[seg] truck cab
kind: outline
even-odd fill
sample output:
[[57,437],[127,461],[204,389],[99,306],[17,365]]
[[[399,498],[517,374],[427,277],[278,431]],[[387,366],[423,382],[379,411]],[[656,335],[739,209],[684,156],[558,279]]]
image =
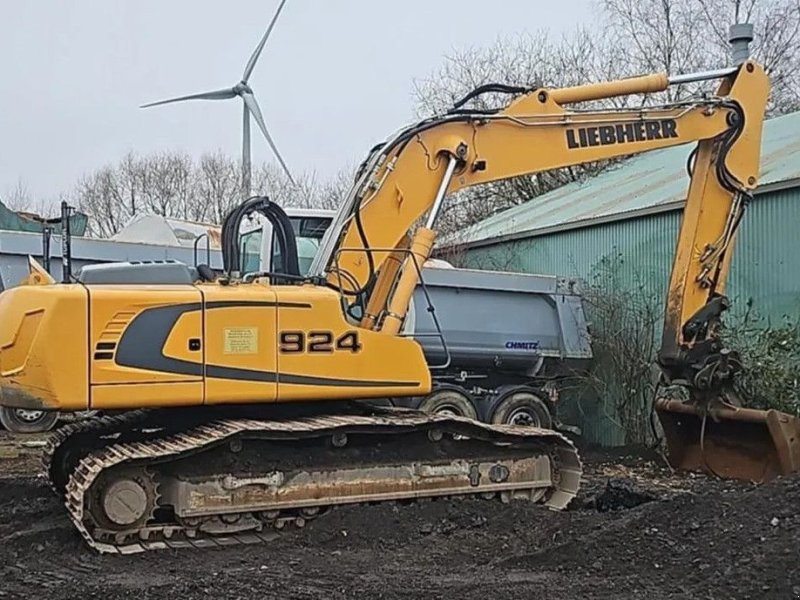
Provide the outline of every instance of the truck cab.
[[[245,273],[262,271],[279,272],[283,271],[283,261],[277,241],[273,235],[271,222],[256,218],[244,227],[240,240],[242,260],[243,264],[241,271]],[[291,223],[296,237],[299,263],[301,274],[307,274],[320,246],[321,239],[334,218],[335,212],[331,210],[288,207],[284,209]]]

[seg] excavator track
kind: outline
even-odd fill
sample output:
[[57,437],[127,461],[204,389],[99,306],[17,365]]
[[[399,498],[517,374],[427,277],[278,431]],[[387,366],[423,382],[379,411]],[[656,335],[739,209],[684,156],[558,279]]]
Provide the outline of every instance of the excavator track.
[[41,457],[43,471],[47,475],[52,489],[59,496],[63,498],[69,475],[82,457],[93,449],[97,449],[106,444],[107,439],[118,436],[144,422],[158,411],[142,409],[113,415],[96,416],[61,427],[48,438]]
[[[244,418],[213,420],[158,434],[140,427],[139,440],[129,435],[85,453],[69,476],[64,495],[69,517],[91,548],[103,553],[131,553],[170,548],[199,548],[259,543],[274,539],[277,531],[290,524],[302,527],[306,521],[337,505],[468,495],[537,501],[554,510],[564,509],[577,492],[581,474],[580,458],[571,442],[554,431],[530,427],[492,426],[457,417],[409,412],[382,411],[367,415],[327,415],[278,420]],[[103,421],[85,427],[105,433],[127,423]],[[127,424],[151,421],[138,413]]]

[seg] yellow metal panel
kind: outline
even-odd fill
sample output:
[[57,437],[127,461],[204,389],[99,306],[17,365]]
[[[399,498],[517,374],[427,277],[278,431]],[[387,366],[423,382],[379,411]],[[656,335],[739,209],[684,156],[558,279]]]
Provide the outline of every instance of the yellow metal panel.
[[50,408],[66,410],[80,410],[88,407],[87,356],[87,302],[84,287],[71,285],[36,285],[13,288],[0,294],[0,385],[3,389],[0,401],[7,405],[22,404],[29,408]]
[[237,403],[274,402],[277,394],[276,321],[275,294],[270,287],[260,284],[226,286],[202,286],[205,305],[205,324],[204,339],[206,370],[206,402],[210,404]]
[[34,341],[45,313],[43,309],[28,310],[23,314],[12,340],[0,347],[2,354],[2,362],[0,362],[0,377],[11,377],[23,371],[33,346]]
[[280,372],[278,393],[279,401],[362,398],[393,396],[423,395],[429,392],[431,384],[429,371],[420,346],[413,340],[383,334],[360,328],[343,317],[339,294],[331,290],[308,285],[301,287],[294,286],[274,287],[279,304],[278,313],[278,329],[283,340],[279,339],[278,363]]
[[203,381],[187,382],[144,383],[113,385],[93,385],[92,390],[92,408],[99,410],[151,408],[166,406],[186,406],[197,405],[202,401],[203,389]]
[[[189,349],[189,339],[201,339],[201,296],[197,288],[190,286],[94,286],[90,286],[91,313],[90,352],[92,356],[91,379],[93,385],[138,383],[201,382],[196,403],[202,403],[202,354]],[[161,334],[166,336],[166,341],[162,346],[149,349],[139,348],[142,354],[147,354],[154,366],[150,368],[138,368],[119,364],[119,345],[125,335],[133,335],[133,327],[141,327],[144,314],[151,310],[169,306],[178,307],[185,312],[176,315],[175,321],[160,320],[156,327],[148,327],[148,332],[152,337]],[[140,396],[142,405],[152,405],[160,402],[167,407],[173,403],[172,396],[150,397],[150,388],[142,388]],[[116,343],[113,359],[96,359],[99,342]],[[179,370],[162,360],[166,357],[198,365],[195,372],[189,373]]]
[[202,328],[203,315],[199,304],[197,309],[181,314],[175,323],[174,327],[169,332],[165,343],[162,349],[162,354],[166,357],[182,360],[188,360],[202,365],[203,359],[202,350],[189,350],[189,340],[194,339],[200,339]]

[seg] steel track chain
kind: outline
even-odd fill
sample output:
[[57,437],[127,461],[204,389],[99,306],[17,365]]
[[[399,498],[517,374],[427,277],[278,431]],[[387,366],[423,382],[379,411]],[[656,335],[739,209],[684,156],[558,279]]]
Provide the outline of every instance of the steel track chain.
[[[259,543],[274,539],[275,532],[253,531],[213,536],[179,524],[145,526],[133,531],[113,533],[101,531],[93,521],[86,504],[92,485],[100,475],[115,466],[135,461],[154,461],[197,451],[241,433],[273,434],[277,440],[283,435],[309,437],[329,434],[339,428],[357,428],[379,432],[381,428],[405,427],[410,430],[423,425],[454,423],[484,431],[495,441],[534,440],[542,444],[543,452],[557,457],[558,463],[567,466],[553,476],[554,486],[543,504],[557,511],[565,507],[577,492],[581,471],[580,460],[572,443],[560,433],[539,428],[489,425],[457,417],[403,413],[391,417],[354,415],[310,417],[286,421],[242,419],[212,421],[182,432],[155,439],[117,443],[85,456],[74,471],[67,485],[65,502],[70,518],[89,546],[102,553],[128,554],[167,548],[201,548]],[[290,523],[304,524],[303,516],[278,516],[272,524],[276,530]]]
[[[76,435],[91,433],[94,437],[99,437],[144,420],[153,411],[144,409],[113,415],[107,415],[95,416],[62,426],[48,437],[41,455],[41,466],[44,474],[47,478],[51,489],[60,497],[64,496],[64,491],[58,489],[55,481],[53,469],[58,467],[53,462],[57,452],[64,449],[64,445],[74,441]],[[62,474],[66,480],[67,474]]]

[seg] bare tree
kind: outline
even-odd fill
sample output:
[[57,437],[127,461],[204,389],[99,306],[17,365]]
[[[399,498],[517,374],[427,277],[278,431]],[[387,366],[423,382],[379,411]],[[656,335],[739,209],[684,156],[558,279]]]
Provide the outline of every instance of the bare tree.
[[205,154],[200,158],[195,174],[194,196],[185,212],[190,220],[221,223],[232,208],[242,201],[241,186],[241,169],[238,163],[230,157],[218,151],[212,154]]
[[[796,0],[603,0],[601,5],[607,26],[618,38],[620,44],[625,47],[631,65],[638,71],[678,73],[702,70],[729,64],[729,26],[734,23],[749,22],[754,23],[754,40],[751,50],[753,56],[763,64],[771,76],[773,87],[769,110],[774,115],[796,110],[800,93],[800,80],[796,74],[800,61],[800,7]],[[687,86],[674,86],[658,97],[672,101],[682,99],[696,92],[701,83]]]
[[725,57],[728,51],[728,24],[736,22],[750,22],[754,24],[754,39],[752,47],[753,56],[764,65],[771,78],[772,90],[769,107],[770,114],[783,114],[800,109],[800,51],[800,4],[795,0],[692,0],[705,27],[704,38],[709,51],[715,54],[718,60]]
[[33,202],[32,195],[25,180],[19,179],[14,187],[7,190],[3,197],[4,204],[10,209],[16,211],[25,211],[29,210]]
[[337,172],[332,178],[325,180],[321,179],[316,173],[305,173],[295,176],[295,184],[291,183],[285,173],[271,164],[265,163],[254,173],[254,189],[265,194],[281,206],[309,208],[334,209],[338,207],[353,184],[353,169],[346,167]]
[[[676,73],[704,70],[714,66],[714,56],[709,55],[707,45],[702,43],[705,26],[694,0],[603,0],[602,6],[607,27],[618,45],[626,49],[626,63],[632,74],[659,72]],[[661,95],[668,102],[679,101],[694,91],[684,86],[672,86]]]
[[[99,237],[109,237],[120,230],[132,213],[127,210],[132,206],[135,210],[135,194],[131,194],[126,198],[125,189],[121,184],[117,171],[113,166],[105,166],[80,179],[75,192],[78,208],[90,216],[90,233]],[[127,199],[132,204],[125,204]]]
[[192,160],[188,155],[176,153],[161,153],[144,157],[138,161],[134,175],[134,184],[138,191],[143,202],[143,211],[168,216],[187,218],[187,208],[191,206],[194,193],[194,166]]
[[[220,152],[205,154],[196,162],[184,153],[165,152],[147,156],[128,154],[115,165],[107,165],[82,178],[73,193],[72,201],[91,217],[91,233],[98,236],[108,237],[119,231],[133,217],[139,214],[153,214],[202,222],[221,223],[229,211],[244,200],[240,166],[236,160]],[[296,185],[280,170],[271,165],[264,164],[255,169],[253,175],[253,193],[265,194],[282,206],[318,207],[335,208],[348,187],[343,189],[346,176],[339,174],[329,181],[322,181],[313,173],[296,175]]]
[[313,197],[318,185],[315,173],[304,173],[296,175],[294,185],[288,178],[285,172],[270,163],[265,163],[253,171],[253,192],[265,195],[281,206],[309,207],[313,202]]
[[41,197],[35,197],[24,180],[19,179],[16,184],[0,197],[6,207],[13,211],[46,217],[57,212],[56,204]]
[[349,165],[339,170],[334,176],[322,182],[318,187],[312,206],[325,209],[337,209],[343,202],[354,184],[354,178],[355,168]]
[[[800,107],[800,6],[796,0],[599,0],[596,28],[581,28],[556,40],[543,31],[498,40],[486,48],[469,47],[451,52],[432,75],[414,82],[414,91],[418,114],[423,117],[444,112],[468,92],[485,83],[496,82],[527,87],[561,87],[652,72],[681,73],[715,68],[729,63],[728,26],[735,22],[752,21],[755,25],[754,56],[765,65],[772,78],[773,88],[769,111],[774,115]],[[470,189],[449,199],[439,224],[444,233],[451,233],[504,209],[523,203],[560,186],[595,174],[611,163],[605,162],[540,173]],[[682,100],[707,87],[707,82],[673,87],[660,94],[628,97],[592,103],[593,107],[622,107]],[[474,100],[473,106],[480,109],[501,106],[510,101],[508,96],[489,94]]]
[[592,403],[601,410],[625,432],[625,443],[652,443],[654,438],[650,420],[655,387],[653,368],[658,339],[656,333],[663,320],[663,310],[660,300],[646,284],[640,274],[625,265],[624,256],[615,250],[611,253],[602,257],[593,266],[582,291],[584,305],[590,328],[593,357],[589,371],[575,376],[575,384],[582,388]]
[[[531,88],[542,86],[567,86],[601,78],[609,68],[610,57],[603,54],[606,43],[605,37],[585,28],[579,28],[570,34],[554,40],[547,31],[524,33],[511,37],[497,39],[494,44],[484,48],[470,47],[455,50],[445,57],[442,65],[430,75],[412,82],[417,115],[423,117],[444,112],[452,107],[455,102],[480,85],[495,82]],[[473,100],[474,108],[486,109],[508,100],[508,96],[489,94]]]

